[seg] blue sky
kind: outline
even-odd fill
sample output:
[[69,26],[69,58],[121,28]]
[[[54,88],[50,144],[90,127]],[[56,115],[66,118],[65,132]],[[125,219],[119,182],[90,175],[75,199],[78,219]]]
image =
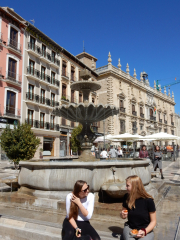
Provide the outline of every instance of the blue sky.
[[[154,80],[160,79],[162,86],[175,81],[175,78],[180,81],[180,16],[179,12],[180,8],[180,0],[153,0],[149,1],[135,0],[95,0],[88,1],[76,0],[65,1],[57,0],[33,0],[29,1],[25,0],[8,0],[4,1],[0,0],[0,5],[12,7],[16,12],[27,20],[35,19],[35,26],[73,54],[75,55],[83,51],[83,39],[85,43],[85,51],[98,58],[97,67],[99,67],[107,64],[108,52],[111,51],[112,64],[117,66],[119,57],[121,60],[122,70],[126,71],[126,64],[128,63],[130,67],[130,74],[133,75],[133,69],[136,68],[138,80],[140,77],[140,72],[144,70],[148,73],[150,84],[152,87]],[[171,87],[171,91],[174,91],[176,104],[175,111],[180,113],[180,96],[179,92],[180,88],[180,83]]]

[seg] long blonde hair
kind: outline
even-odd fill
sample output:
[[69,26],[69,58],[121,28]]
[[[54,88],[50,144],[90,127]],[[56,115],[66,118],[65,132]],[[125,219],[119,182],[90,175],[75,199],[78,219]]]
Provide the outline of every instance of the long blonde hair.
[[[78,216],[78,212],[79,208],[78,205],[71,201],[69,216],[69,221],[72,217],[73,218],[76,220]],[[74,186],[73,193],[76,197],[80,198],[79,197],[79,193],[80,193],[82,188],[85,183],[87,184],[88,183],[82,180],[78,180],[78,182],[77,180]]]
[[139,198],[149,198],[153,199],[152,196],[147,193],[143,185],[141,178],[136,175],[131,175],[133,176],[129,176],[126,180],[126,182],[130,182],[131,184],[131,190],[128,196],[127,201],[128,206],[130,209],[135,208],[135,200]]

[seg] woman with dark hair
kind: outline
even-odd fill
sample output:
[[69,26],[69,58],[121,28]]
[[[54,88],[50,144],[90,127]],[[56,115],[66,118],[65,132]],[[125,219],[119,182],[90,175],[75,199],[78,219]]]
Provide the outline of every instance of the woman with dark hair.
[[75,183],[73,192],[68,194],[66,198],[66,209],[67,215],[63,223],[63,227],[64,235],[63,240],[71,240],[74,238],[75,234],[78,238],[82,236],[88,235],[94,240],[100,240],[100,238],[98,234],[95,230],[91,225],[89,221],[92,216],[94,208],[94,195],[93,193],[89,193],[89,186],[86,182],[82,180],[79,180]]
[[128,221],[126,222],[120,239],[123,240],[129,240],[142,238],[145,240],[152,240],[154,239],[154,235],[153,230],[156,225],[156,211],[154,201],[151,195],[148,194],[145,189],[143,185],[142,180],[136,175],[134,175],[129,177],[126,180],[126,184],[127,192],[129,192],[124,195],[123,202],[123,207],[121,212],[120,213],[120,217],[124,219],[128,218]]
[[144,145],[143,144],[142,148],[139,153],[139,157],[142,158],[148,158],[149,156],[148,155],[148,151],[146,150],[146,146]]
[[153,165],[154,171],[156,171],[157,167],[160,169],[161,177],[161,179],[165,179],[164,178],[162,171],[162,159],[163,155],[161,151],[160,152],[160,148],[161,147],[157,146],[156,145],[155,150],[153,154],[153,162],[154,160]]

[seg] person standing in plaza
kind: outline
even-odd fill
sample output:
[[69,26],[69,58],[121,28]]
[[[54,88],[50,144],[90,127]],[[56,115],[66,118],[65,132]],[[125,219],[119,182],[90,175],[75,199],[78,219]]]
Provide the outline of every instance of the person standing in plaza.
[[94,194],[89,192],[89,186],[86,182],[82,180],[79,180],[75,183],[73,192],[68,194],[66,198],[66,209],[67,215],[63,223],[63,231],[62,235],[63,235],[62,239],[65,240],[73,240],[75,236],[78,238],[82,236],[89,236],[94,240],[101,240],[97,232],[96,231],[91,225],[89,221],[91,218],[93,213],[94,207]]
[[110,155],[110,158],[116,158],[117,156],[117,151],[112,147],[114,146],[112,146],[108,154]]
[[161,151],[160,152],[160,148],[161,147],[157,146],[156,145],[155,150],[153,154],[153,165],[154,171],[156,171],[158,167],[160,169],[161,177],[161,179],[165,179],[164,178],[162,170],[162,159],[163,155]]
[[118,147],[118,152],[117,150],[118,158],[122,158],[123,155],[121,147]]
[[[124,195],[122,207],[123,206],[121,213],[120,211],[120,217],[123,219],[129,218],[128,219],[124,226],[123,233],[121,236],[120,240],[129,240],[142,238],[145,240],[152,240],[154,239],[154,235],[153,230],[156,225],[156,210],[154,202],[152,196],[147,193],[143,185],[142,180],[136,175],[132,175],[134,176],[129,176],[126,180],[126,184],[127,192],[129,192]],[[136,233],[135,236],[130,235],[133,229]]]
[[148,158],[149,156],[148,155],[148,151],[146,150],[146,146],[144,145],[143,144],[142,148],[139,153],[139,157],[142,158]]
[[107,152],[104,147],[103,150],[100,155],[100,158],[104,158],[104,159],[108,158]]

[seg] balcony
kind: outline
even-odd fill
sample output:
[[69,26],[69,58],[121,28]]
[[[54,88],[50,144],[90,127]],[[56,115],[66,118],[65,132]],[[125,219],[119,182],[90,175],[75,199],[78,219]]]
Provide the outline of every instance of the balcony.
[[35,120],[31,119],[25,119],[25,122],[30,125],[32,126],[30,127],[33,127],[35,123]]
[[26,93],[26,100],[27,100],[35,104],[39,105],[39,103],[50,107],[54,107],[59,106],[59,102],[51,100],[48,98],[43,97],[33,93],[27,92]]
[[45,62],[50,64],[51,60],[51,56],[48,52],[41,50],[41,52],[40,59],[44,61]]
[[159,119],[159,122],[162,123],[162,119]]
[[4,109],[4,114],[3,115],[7,117],[14,118],[20,118],[21,117],[21,113],[20,109],[14,108],[15,107],[6,106]]
[[56,79],[47,75],[46,74],[39,71],[40,70],[35,69],[32,67],[28,66],[27,69],[27,75],[34,80],[38,80],[42,81],[46,84],[51,86],[52,87],[59,88],[60,82]]
[[19,86],[20,87],[22,82],[21,81],[21,76],[15,73],[16,72],[7,71],[6,74],[6,82],[16,86]]
[[28,66],[27,69],[27,75],[29,76],[34,80],[40,80],[41,78],[41,72],[39,70],[35,69],[32,67]]
[[144,114],[142,113],[140,113],[140,117],[143,118],[144,118]]
[[126,113],[125,112],[125,108],[124,107],[120,107],[120,112]]
[[2,67],[0,67],[0,80],[1,78],[4,79],[4,75],[2,75]]
[[12,39],[8,39],[7,48],[17,54],[21,55],[21,50],[22,52],[21,48],[22,50],[21,45],[21,44],[16,41]]
[[156,121],[156,117],[152,116],[150,116],[150,120],[152,121]]
[[137,116],[137,112],[136,111],[132,111],[132,115]]
[[35,56],[38,57],[41,55],[41,48],[38,46],[30,42],[28,44],[28,50],[26,50]]
[[64,80],[69,82],[69,73],[67,71],[63,70],[62,71],[61,76],[63,81]]
[[78,104],[78,99],[76,98],[72,98],[71,96],[71,101],[69,102],[73,103]]
[[164,124],[167,124],[167,120],[164,120]]
[[174,126],[174,122],[171,122],[171,125]]
[[60,64],[60,61],[56,58],[53,56],[51,56],[51,60],[50,65],[56,68],[59,68]]
[[68,96],[62,96],[61,99],[61,103],[64,104],[69,104],[70,100],[70,97]]

